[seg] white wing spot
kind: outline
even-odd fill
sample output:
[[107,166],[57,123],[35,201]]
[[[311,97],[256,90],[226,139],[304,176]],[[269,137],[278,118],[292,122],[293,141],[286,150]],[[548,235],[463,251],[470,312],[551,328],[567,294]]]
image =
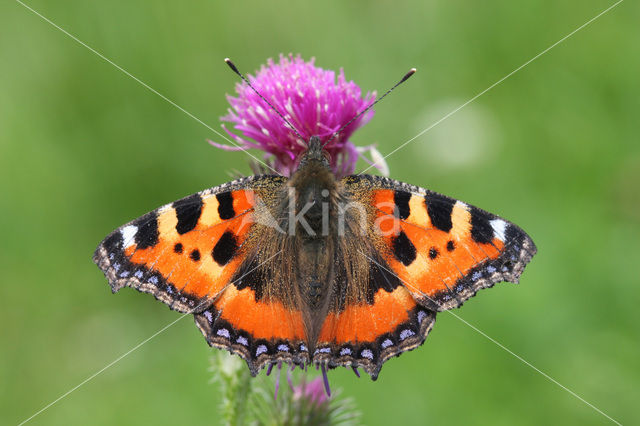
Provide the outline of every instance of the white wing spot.
[[486,269],[488,273],[489,272],[491,274],[495,272],[496,272],[496,268],[492,266],[488,266]]
[[[382,347],[382,348],[386,349],[388,347],[393,345],[393,342],[389,339],[387,339],[383,341],[381,345]],[[419,313],[423,313],[422,311]]]
[[256,351],[256,356],[258,356],[262,354],[267,352],[268,349],[267,349],[266,345],[259,345]]
[[121,232],[123,243],[123,248],[127,248],[132,245],[135,237],[138,231],[138,227],[133,225],[128,225],[124,227],[123,227],[120,232]]
[[213,322],[213,317],[211,312],[210,311],[206,311],[205,310],[204,315],[210,324],[211,323]]
[[244,337],[241,336],[237,338],[237,343],[239,343],[245,346],[248,346],[248,340]]
[[289,348],[288,346],[284,344],[280,344],[277,348],[278,351],[287,352],[289,352]]
[[344,347],[346,348],[342,348],[340,352],[340,356],[351,355],[352,352],[350,348]]
[[494,231],[494,236],[504,242],[506,239],[505,234],[507,226],[507,224],[504,220],[498,219],[494,219],[490,221],[490,224]]
[[416,334],[411,330],[409,329],[404,329],[400,334],[400,339],[403,340]]
[[217,330],[216,334],[219,336],[221,336],[227,338],[227,339],[230,338],[230,334],[228,330],[224,328]]
[[[421,324],[427,315],[428,314],[424,311],[419,311],[418,314],[418,323],[420,323]],[[383,344],[384,346],[384,343]]]
[[373,354],[371,350],[367,349],[366,349],[361,352],[361,356],[368,359],[373,360]]

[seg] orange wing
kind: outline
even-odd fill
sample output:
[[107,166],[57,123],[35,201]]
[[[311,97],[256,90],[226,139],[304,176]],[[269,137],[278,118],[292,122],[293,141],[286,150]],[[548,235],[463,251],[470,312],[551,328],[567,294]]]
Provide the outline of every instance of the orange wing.
[[371,304],[348,305],[342,310],[329,313],[323,325],[313,356],[313,362],[322,365],[326,364],[330,368],[341,366],[362,367],[375,381],[383,363],[390,358],[417,347],[422,344],[435,323],[436,313],[418,305],[406,288],[397,283],[395,289],[380,288],[376,291]]
[[459,306],[480,289],[489,287],[500,281],[517,282],[524,268],[536,251],[535,245],[526,233],[515,225],[494,215],[451,198],[420,188],[385,178],[363,175],[345,177],[341,183],[346,194],[354,200],[365,204],[369,213],[370,226],[375,230],[374,253],[362,253],[372,263],[368,283],[362,283],[373,296],[365,303],[348,305],[328,313],[312,361],[332,367],[341,365],[362,366],[375,380],[383,363],[391,357],[416,347],[424,342],[435,321],[436,312]]
[[195,315],[196,323],[206,337],[209,344],[215,347],[225,348],[241,356],[247,363],[252,375],[256,375],[261,368],[268,364],[272,365],[280,361],[292,364],[303,365],[309,360],[302,312],[292,307],[284,305],[281,301],[260,297],[256,295],[267,282],[260,275],[258,265],[268,265],[270,261],[279,262],[277,253],[270,257],[256,259],[241,268],[233,278],[233,285],[228,286],[204,312]]
[[242,188],[250,183],[246,179],[197,193],[153,211],[125,225],[111,233],[98,247],[94,255],[94,262],[103,270],[114,292],[126,286],[151,294],[174,309],[183,312],[196,312],[204,310],[228,283],[242,260],[242,246],[253,224],[254,191],[250,188]]
[[373,191],[373,202],[377,210],[377,218],[384,248],[382,257],[420,304],[439,311],[458,307],[466,300],[475,295],[478,290],[490,287],[501,281],[517,282],[526,265],[536,252],[536,248],[529,236],[517,226],[488,212],[456,200],[430,191],[405,186],[393,189],[378,189]]
[[99,245],[94,255],[94,262],[103,270],[114,292],[126,286],[151,294],[174,309],[186,313],[194,313],[196,322],[210,345],[227,349],[240,355],[246,360],[253,375],[266,364],[281,361],[289,361],[300,364],[308,359],[301,312],[293,311],[277,301],[257,300],[254,288],[264,284],[262,277],[256,275],[257,263],[265,264],[271,259],[256,259],[247,262],[247,254],[244,249],[256,223],[256,203],[258,198],[265,199],[285,182],[286,178],[274,176],[259,176],[243,179],[197,193],[151,212],[114,231]]

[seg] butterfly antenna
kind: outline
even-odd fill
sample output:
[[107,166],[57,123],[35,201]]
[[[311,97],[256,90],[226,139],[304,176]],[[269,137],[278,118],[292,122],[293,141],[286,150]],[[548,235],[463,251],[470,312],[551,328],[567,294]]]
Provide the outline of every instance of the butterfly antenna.
[[229,58],[225,58],[224,61],[231,69],[235,73],[263,100],[271,109],[277,113],[280,118],[287,124],[300,139],[304,141],[306,140],[296,129],[284,116],[278,109],[274,106],[259,92],[255,89],[244,75],[239,71],[235,65]]
[[379,97],[372,103],[354,117],[344,125],[336,132],[335,132],[331,138],[324,143],[324,146],[328,145],[331,141],[337,137],[341,132],[353,122],[370,110],[374,106],[389,94],[397,87],[408,79],[417,71],[416,68],[412,68],[410,71],[405,74],[401,80]]

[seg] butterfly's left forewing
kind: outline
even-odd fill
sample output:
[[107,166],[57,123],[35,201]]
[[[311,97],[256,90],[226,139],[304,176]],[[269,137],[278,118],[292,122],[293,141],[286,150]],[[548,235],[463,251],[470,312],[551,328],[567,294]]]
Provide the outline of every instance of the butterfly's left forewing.
[[159,208],[117,229],[104,239],[95,252],[93,260],[105,274],[114,292],[126,286],[151,294],[174,309],[183,312],[198,312],[204,310],[227,285],[242,261],[242,248],[254,223],[254,207],[256,192],[266,179],[279,179],[271,177],[252,177],[236,181],[200,192]]

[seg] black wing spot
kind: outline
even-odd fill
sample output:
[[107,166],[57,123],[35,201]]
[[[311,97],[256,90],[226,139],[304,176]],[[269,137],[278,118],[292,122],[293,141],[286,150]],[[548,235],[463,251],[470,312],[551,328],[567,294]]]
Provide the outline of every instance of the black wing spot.
[[455,249],[455,245],[453,241],[451,239],[449,242],[448,240],[446,247],[448,251],[453,251]]
[[429,251],[429,258],[433,260],[434,259],[438,256],[439,252],[438,251],[435,247],[431,247]]
[[268,269],[269,264],[260,263],[258,259],[254,258],[252,261],[242,264],[241,266],[230,280],[239,291],[247,287],[254,291],[256,301],[262,300],[263,295],[263,286],[269,281],[268,270],[265,270],[265,266]]
[[475,207],[470,207],[471,223],[471,235],[474,241],[486,244],[492,241],[494,232],[491,226],[490,221],[493,217],[489,214]]
[[410,265],[416,258],[416,248],[404,232],[400,232],[398,236],[394,238],[392,242],[393,248],[393,253],[397,260],[401,262],[406,266]]
[[122,250],[123,239],[122,235],[118,230],[107,237],[101,244],[106,248],[108,252],[112,253],[113,252]]
[[436,228],[445,232],[449,232],[452,227],[452,220],[451,218],[453,207],[456,201],[440,195],[432,193],[425,195],[425,202],[431,223]]
[[218,208],[218,212],[221,219],[225,220],[233,218],[236,215],[233,204],[233,197],[231,192],[222,192],[224,193],[217,194],[216,197],[219,204]]
[[198,249],[194,249],[190,254],[190,258],[194,261],[199,261],[201,257],[200,253]]
[[157,212],[152,212],[141,217],[133,223],[138,229],[134,238],[138,249],[145,249],[154,246],[158,243],[159,232],[158,227]]
[[180,243],[176,243],[174,246],[174,252],[179,254],[183,253],[183,245]]
[[176,211],[177,221],[176,229],[179,234],[183,234],[192,230],[195,228],[202,213],[203,201],[199,194],[195,194],[178,201],[174,202],[172,206]]
[[366,299],[368,304],[373,304],[375,300],[375,294],[381,289],[389,293],[393,291],[402,284],[400,280],[393,272],[392,273],[390,268],[382,259],[378,258],[373,260],[370,264],[368,286],[367,284]]
[[410,215],[410,209],[409,202],[411,197],[410,193],[403,191],[396,190],[394,193],[394,202],[397,207],[397,211],[399,219],[407,219]]
[[212,251],[212,256],[214,260],[221,266],[226,265],[235,255],[238,249],[238,244],[235,236],[232,232],[226,231],[220,238],[214,247]]

